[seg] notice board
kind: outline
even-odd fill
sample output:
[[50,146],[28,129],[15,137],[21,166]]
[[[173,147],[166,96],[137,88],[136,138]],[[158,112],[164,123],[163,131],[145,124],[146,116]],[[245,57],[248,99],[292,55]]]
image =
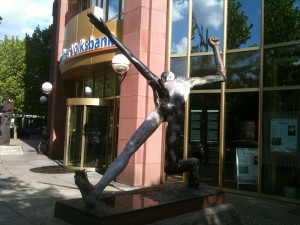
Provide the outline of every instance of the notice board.
[[239,190],[239,184],[257,184],[258,170],[258,149],[256,148],[236,148],[236,161],[237,181],[237,187]]

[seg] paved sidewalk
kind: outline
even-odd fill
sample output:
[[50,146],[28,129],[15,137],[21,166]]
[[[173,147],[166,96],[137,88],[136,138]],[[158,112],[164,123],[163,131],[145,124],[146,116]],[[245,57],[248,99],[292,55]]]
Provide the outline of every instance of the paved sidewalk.
[[[74,171],[65,170],[54,161],[43,155],[37,154],[35,150],[40,140],[31,138],[22,140],[18,139],[11,139],[11,145],[21,145],[25,153],[21,155],[0,155],[0,225],[65,225],[69,224],[58,219],[53,216],[55,204],[56,200],[79,198],[81,195],[74,183]],[[300,205],[277,201],[227,193],[226,194],[226,203],[230,203],[234,205],[241,219],[245,225],[300,225]],[[116,191],[131,190],[132,187],[114,182],[106,188],[105,191]],[[88,176],[92,183],[96,183],[102,176],[95,172],[89,172]]]

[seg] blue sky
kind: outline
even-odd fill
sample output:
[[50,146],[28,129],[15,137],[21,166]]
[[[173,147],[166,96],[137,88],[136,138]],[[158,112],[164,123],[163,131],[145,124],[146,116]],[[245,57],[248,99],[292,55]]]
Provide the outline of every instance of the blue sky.
[[0,0],[0,15],[2,19],[0,26],[0,40],[4,40],[4,35],[7,35],[9,39],[13,36],[22,39],[24,38],[26,33],[31,35],[38,24],[42,30],[46,28],[52,24],[52,5],[54,0]]

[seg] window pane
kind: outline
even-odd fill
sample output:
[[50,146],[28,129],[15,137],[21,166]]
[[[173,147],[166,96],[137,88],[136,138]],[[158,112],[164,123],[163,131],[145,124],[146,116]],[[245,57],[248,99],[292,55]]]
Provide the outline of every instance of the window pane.
[[225,139],[224,156],[223,179],[224,187],[249,191],[257,191],[258,161],[258,103],[259,97],[258,92],[251,92],[249,93],[232,93],[226,94],[226,107],[225,132],[226,136]]
[[103,88],[104,80],[104,76],[103,74],[95,77],[94,90],[95,88],[94,93],[94,97],[97,98],[102,98],[103,96]]
[[186,77],[186,58],[184,57],[180,57],[182,58],[171,58],[170,69],[176,76],[176,77],[181,76]]
[[89,98],[93,97],[93,81],[92,79],[88,79],[84,81],[84,97],[88,97]]
[[188,14],[188,0],[173,0],[172,22],[172,26],[171,47],[171,54],[186,54],[187,52],[187,44]]
[[108,20],[110,20],[117,19],[118,17],[119,1],[120,0],[109,0],[108,18]]
[[189,138],[188,157],[195,157],[200,159],[201,165],[201,174],[202,184],[207,185],[214,186],[218,186],[219,166],[219,126],[220,94],[191,94],[190,97],[189,134]]
[[296,45],[292,46],[287,46],[265,50],[264,61],[264,86],[267,87],[283,86],[296,85],[300,85],[300,45]]
[[[191,62],[190,77],[203,77],[209,75],[215,75],[216,73],[216,67],[215,60],[213,55],[207,55],[203,56],[195,56],[191,57]],[[197,85],[194,89],[194,90],[201,89],[199,90],[206,89],[220,89],[221,86],[220,83],[215,83],[217,84],[210,84],[202,86],[197,87]]]
[[260,0],[245,1],[233,0],[228,0],[228,13],[227,18],[228,16],[227,45],[227,49],[235,49],[239,48],[256,46],[260,45],[260,19],[261,15],[260,4]]
[[282,196],[289,198],[299,198],[299,194],[297,197],[297,191],[300,187],[300,142],[299,130],[300,120],[300,102],[299,98],[300,94],[300,90],[291,90],[287,91],[272,91],[264,93],[263,127],[262,154],[262,178],[262,192],[268,194]]
[[248,52],[243,52],[227,54],[227,76],[226,87],[229,88],[245,88],[258,87],[259,79],[259,71],[260,59],[260,55],[258,51],[250,51]]
[[299,11],[300,4],[300,0],[296,0],[290,1],[287,0],[283,1],[265,0],[265,27],[264,39],[266,45],[276,43],[292,41],[300,39],[300,9]]
[[[211,1],[203,0],[193,0],[192,11],[192,38],[191,51],[192,53],[201,52],[206,52],[209,50],[207,40],[209,36],[215,36],[219,37],[222,42],[223,18],[223,0],[209,0]],[[222,48],[222,43],[220,44],[220,48]]]
[[104,97],[110,97],[114,96],[115,92],[115,76],[116,78],[115,72],[109,72],[111,73],[106,73],[105,76],[105,90]]

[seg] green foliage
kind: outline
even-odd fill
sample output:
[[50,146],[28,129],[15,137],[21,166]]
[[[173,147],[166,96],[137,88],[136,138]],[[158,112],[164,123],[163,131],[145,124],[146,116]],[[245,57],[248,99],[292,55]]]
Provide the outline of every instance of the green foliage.
[[25,58],[25,48],[24,41],[18,39],[13,37],[9,40],[6,35],[3,41],[0,41],[0,98],[6,93],[14,100],[15,110],[16,113],[20,113],[23,109],[24,105],[24,96],[25,90],[23,82],[23,77],[26,69]]
[[31,37],[27,34],[24,40],[26,49],[25,62],[27,67],[24,75],[25,95],[25,100],[26,104],[23,111],[32,114],[42,115],[45,111],[45,106],[40,104],[39,99],[42,94],[41,87],[44,82],[49,81],[49,77],[51,50],[51,42],[52,26],[50,26],[46,29],[41,31],[38,25]]
[[300,13],[299,8],[295,7],[294,8],[295,0],[265,0],[265,33],[264,37],[265,41],[265,44],[270,44],[290,41],[299,40],[300,38]]
[[42,84],[49,79],[51,44],[52,26],[42,31],[40,29],[38,25],[31,37],[26,34],[24,41],[13,37],[9,40],[6,35],[3,41],[0,41],[0,100],[6,92],[14,101],[15,109],[15,113],[20,114],[25,114],[44,115],[46,111],[45,106],[40,103],[39,99],[42,94],[41,89]]
[[241,5],[240,1],[233,0],[229,0],[228,3],[228,30],[227,35],[228,33],[227,40],[228,40],[227,44],[227,48],[230,49],[234,49],[239,48],[242,44],[246,44],[247,40],[251,38],[251,34],[250,30],[252,29],[253,25],[254,24],[247,25],[247,21],[249,17],[244,14],[244,11],[241,10]]

